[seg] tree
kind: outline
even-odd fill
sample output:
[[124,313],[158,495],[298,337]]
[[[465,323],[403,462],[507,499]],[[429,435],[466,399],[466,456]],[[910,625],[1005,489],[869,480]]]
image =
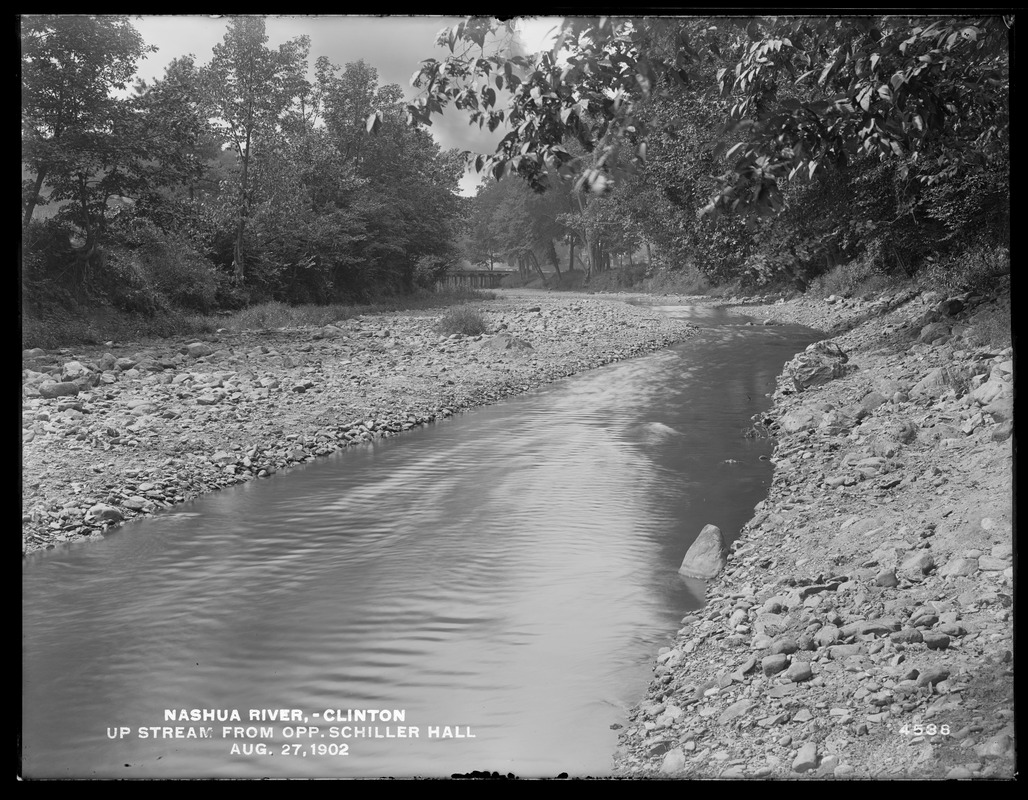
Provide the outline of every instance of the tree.
[[298,95],[307,95],[301,77],[305,69],[309,42],[305,37],[284,44],[276,51],[266,47],[267,38],[264,17],[233,17],[223,41],[214,47],[212,59],[205,72],[206,90],[218,117],[217,124],[236,154],[239,164],[235,209],[236,226],[233,255],[233,279],[240,284],[244,283],[246,256],[245,243],[246,225],[252,199],[250,171],[255,152],[277,132],[279,123]]
[[52,185],[50,201],[75,199],[86,214],[86,222],[96,218],[96,208],[105,206],[106,195],[119,193],[117,165],[125,154],[124,146],[133,144],[124,134],[126,125],[126,103],[112,95],[113,90],[124,90],[135,71],[137,60],[156,48],[147,47],[125,16],[32,15],[21,18],[22,107],[23,133],[22,161],[33,177],[24,184],[22,229],[31,222],[36,206],[45,201],[40,192],[47,183]]
[[[530,59],[485,53],[486,37],[502,28],[500,23],[471,19],[440,36],[454,55],[423,61],[415,82],[425,92],[410,108],[411,120],[423,122],[450,104],[466,111],[472,123],[510,128],[493,155],[477,157],[476,166],[497,176],[516,172],[539,190],[576,170],[564,140],[575,137],[594,158],[580,178],[599,193],[605,191],[617,165],[642,162],[652,130],[651,99],[660,96],[672,97],[696,84],[730,101],[722,146],[714,152],[730,162],[708,212],[767,214],[782,207],[780,183],[798,176],[813,177],[824,164],[861,152],[912,163],[934,161],[934,169],[921,173],[925,181],[941,180],[1002,157],[1009,137],[1009,19],[999,17],[922,19],[907,17],[820,18],[770,18],[708,22],[694,19],[609,18],[564,20],[555,47]],[[711,63],[719,66],[716,84],[708,84]]]

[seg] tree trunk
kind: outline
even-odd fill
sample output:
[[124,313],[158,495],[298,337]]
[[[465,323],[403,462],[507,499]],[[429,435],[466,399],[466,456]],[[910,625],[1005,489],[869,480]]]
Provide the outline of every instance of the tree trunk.
[[529,250],[528,255],[530,258],[545,287],[546,279],[545,275],[543,272],[534,251]]
[[30,222],[39,198],[39,194],[44,183],[48,170],[44,166],[37,175],[32,194],[27,204],[23,221],[23,229],[27,228]]
[[562,278],[559,266],[559,260],[553,240],[551,239],[547,241],[548,254],[549,258],[556,272],[557,279],[559,287]]
[[243,245],[247,212],[248,169],[250,157],[250,132],[247,131],[244,151],[242,155],[242,171],[240,181],[240,204],[233,258],[234,259],[233,282],[241,286],[245,279],[245,266]]

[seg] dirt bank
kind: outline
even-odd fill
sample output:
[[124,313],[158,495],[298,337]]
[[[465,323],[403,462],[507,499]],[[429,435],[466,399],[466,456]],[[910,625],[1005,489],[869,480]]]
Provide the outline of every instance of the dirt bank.
[[615,760],[618,773],[630,777],[756,779],[1010,778],[1014,774],[1013,677],[1012,349],[983,345],[998,324],[1010,325],[1009,295],[989,299],[907,291],[871,302],[824,300],[745,306],[741,310],[761,320],[791,321],[838,332],[830,342],[790,362],[778,385],[772,410],[759,422],[776,440],[773,488],[734,540],[725,569],[707,585],[707,607],[683,620],[678,636],[658,654],[648,696],[632,713]]
[[475,304],[489,328],[485,336],[440,335],[435,327],[447,310],[365,316],[316,329],[286,329],[225,333],[201,340],[114,342],[104,347],[23,352],[22,453],[24,553],[102,534],[106,528],[241,481],[267,478],[280,470],[374,438],[388,436],[483,405],[577,372],[667,346],[690,335],[689,325],[611,298],[521,293]]

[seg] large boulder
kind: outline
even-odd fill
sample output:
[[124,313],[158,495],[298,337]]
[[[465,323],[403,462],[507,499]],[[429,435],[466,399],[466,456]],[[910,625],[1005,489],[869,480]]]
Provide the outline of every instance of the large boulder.
[[784,368],[785,375],[792,380],[797,392],[801,392],[813,386],[821,385],[846,374],[848,357],[837,344],[827,341],[820,341],[811,345],[802,353],[791,360]]
[[721,531],[717,526],[707,524],[701,531],[697,538],[690,547],[679,569],[679,574],[687,577],[705,579],[713,578],[723,569],[727,562],[728,548]]
[[54,382],[43,384],[39,386],[39,392],[42,397],[50,399],[63,396],[73,396],[79,394],[80,388],[75,382]]

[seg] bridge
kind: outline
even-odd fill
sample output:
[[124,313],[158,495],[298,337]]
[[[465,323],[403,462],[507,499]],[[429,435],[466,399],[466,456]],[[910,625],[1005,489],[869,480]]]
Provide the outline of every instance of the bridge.
[[497,288],[504,277],[515,273],[515,270],[483,270],[459,269],[450,271],[438,281],[439,287],[453,288],[462,287],[476,289],[488,289]]

